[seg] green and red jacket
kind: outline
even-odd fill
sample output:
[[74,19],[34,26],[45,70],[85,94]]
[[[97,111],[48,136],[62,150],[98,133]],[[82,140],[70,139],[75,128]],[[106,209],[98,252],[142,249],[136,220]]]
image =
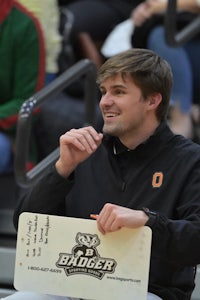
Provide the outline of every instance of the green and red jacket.
[[32,14],[16,1],[12,0],[1,0],[0,5],[0,131],[5,132],[14,138],[15,136],[18,117],[18,113],[22,103],[38,91],[44,86],[45,70],[45,52],[44,39],[40,24],[33,14]]

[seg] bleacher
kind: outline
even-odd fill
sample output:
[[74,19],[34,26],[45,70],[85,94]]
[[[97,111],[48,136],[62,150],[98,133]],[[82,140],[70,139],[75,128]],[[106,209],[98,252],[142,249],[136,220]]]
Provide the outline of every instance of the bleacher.
[[0,176],[0,188],[1,192],[0,213],[0,298],[5,295],[7,295],[13,292],[14,265],[15,261],[16,234],[13,224],[14,199],[15,183],[13,173],[5,176]]

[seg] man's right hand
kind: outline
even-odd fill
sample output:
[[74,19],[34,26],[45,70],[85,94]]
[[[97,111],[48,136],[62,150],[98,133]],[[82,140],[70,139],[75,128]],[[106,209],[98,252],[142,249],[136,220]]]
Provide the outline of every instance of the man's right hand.
[[93,154],[102,142],[103,134],[96,131],[93,127],[89,126],[90,127],[85,127],[78,129],[72,129],[64,134],[60,138],[60,157],[56,163],[56,167],[57,171],[61,176],[66,178],[73,172],[77,165],[86,159],[92,154]]

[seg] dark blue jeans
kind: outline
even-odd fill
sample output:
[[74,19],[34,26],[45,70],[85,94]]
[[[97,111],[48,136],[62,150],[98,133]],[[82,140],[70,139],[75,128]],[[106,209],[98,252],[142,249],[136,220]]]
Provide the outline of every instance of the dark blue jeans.
[[12,171],[13,167],[13,161],[12,146],[11,141],[4,133],[0,132],[0,174],[9,173]]
[[156,52],[167,61],[171,66],[174,78],[174,83],[171,96],[171,103],[172,105],[178,102],[182,111],[186,113],[190,111],[191,106],[192,102],[200,102],[200,91],[199,87],[200,79],[200,38],[193,39],[186,44],[181,47],[172,47],[167,44],[165,40],[165,34],[163,26],[158,26],[153,29],[150,34],[148,38],[148,48]]

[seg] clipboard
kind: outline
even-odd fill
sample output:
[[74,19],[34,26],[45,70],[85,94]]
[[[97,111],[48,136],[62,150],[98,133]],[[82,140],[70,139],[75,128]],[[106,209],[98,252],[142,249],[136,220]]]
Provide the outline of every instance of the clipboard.
[[112,300],[122,300],[126,295],[126,300],[138,299],[142,300],[146,300],[147,294],[151,245],[152,233],[150,228],[146,226],[135,229],[122,228],[118,231],[104,235],[99,232],[95,220],[91,220],[23,212],[19,218],[19,224],[17,238],[15,267],[14,278],[14,286],[16,290],[33,291],[46,294],[87,299],[103,300],[107,299]]

